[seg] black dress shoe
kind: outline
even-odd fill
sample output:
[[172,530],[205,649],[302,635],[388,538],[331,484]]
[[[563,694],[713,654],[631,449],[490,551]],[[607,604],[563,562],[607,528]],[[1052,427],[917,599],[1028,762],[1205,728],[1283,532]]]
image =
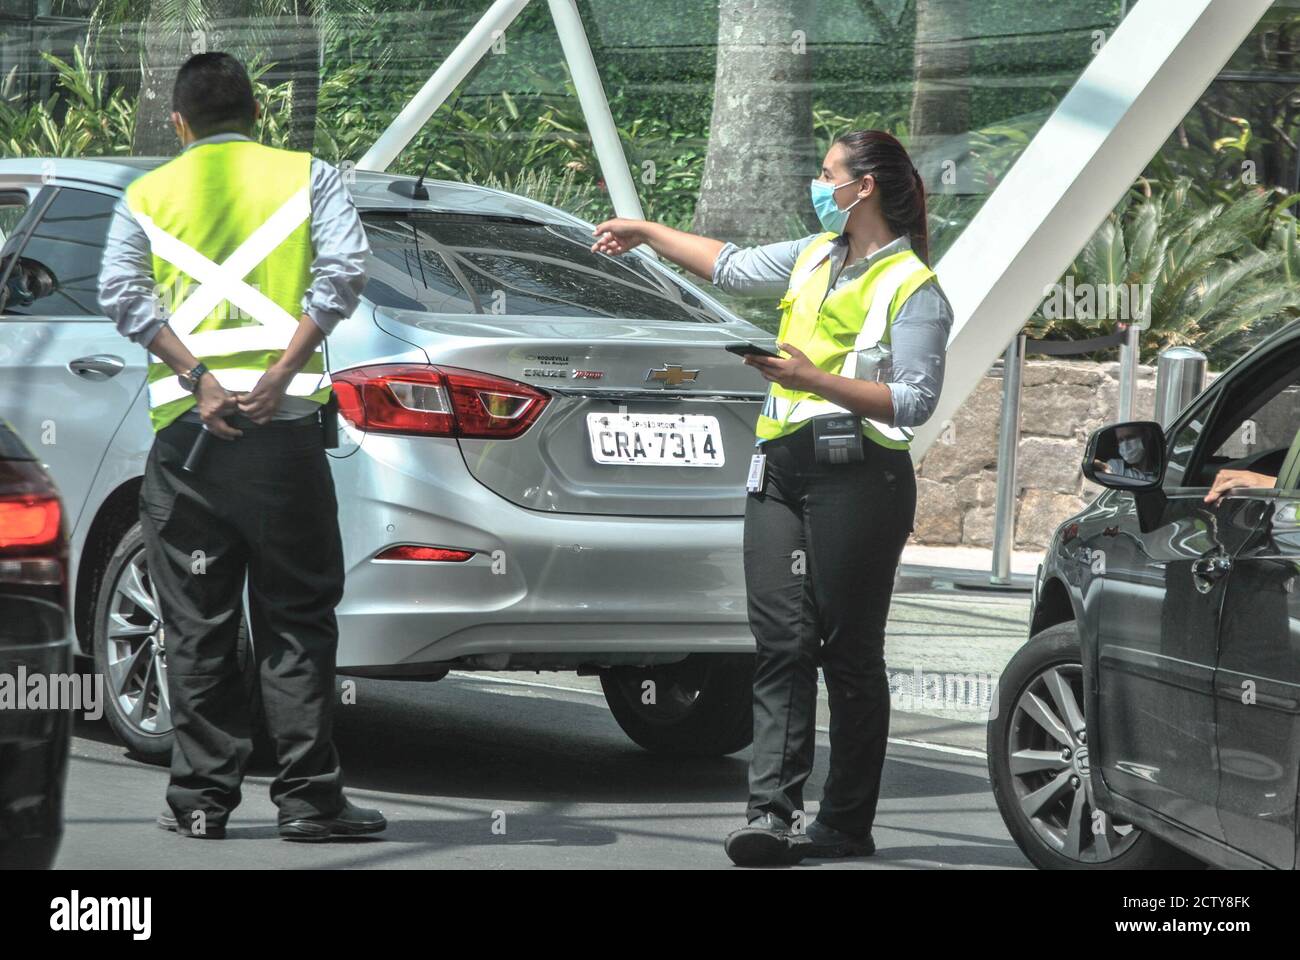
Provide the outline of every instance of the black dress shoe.
[[288,840],[305,841],[321,841],[339,837],[357,836],[382,832],[387,827],[387,821],[378,810],[359,808],[345,801],[345,807],[333,817],[299,818],[281,821],[278,827],[281,837]]
[[726,836],[724,847],[729,858],[738,866],[760,866],[787,865],[797,863],[808,845],[807,838],[793,833],[788,823],[778,816],[768,813]]
[[809,826],[807,832],[808,845],[804,855],[809,858],[835,858],[872,856],[875,851],[874,842],[869,832],[864,838],[859,839],[814,820]]
[[158,816],[156,822],[160,829],[177,833],[183,836],[199,839],[225,839],[226,829],[224,823],[206,823],[203,833],[195,832],[192,828],[192,820],[187,820],[186,826],[182,827],[174,814],[169,808],[165,808]]

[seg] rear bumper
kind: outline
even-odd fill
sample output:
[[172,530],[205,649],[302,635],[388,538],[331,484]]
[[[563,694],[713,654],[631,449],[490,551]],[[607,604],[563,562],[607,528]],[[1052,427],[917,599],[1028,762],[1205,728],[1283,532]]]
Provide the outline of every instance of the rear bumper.
[[[741,550],[743,521],[740,517],[712,518],[604,517],[531,511],[517,507],[470,477],[455,441],[370,435],[355,456],[334,462],[348,578],[339,612],[339,669],[377,675],[417,673],[419,665],[455,662],[463,666],[556,668],[678,659],[691,652],[751,652],[754,644],[747,624]],[[375,561],[376,553],[401,542],[474,550],[472,559],[459,563]]]

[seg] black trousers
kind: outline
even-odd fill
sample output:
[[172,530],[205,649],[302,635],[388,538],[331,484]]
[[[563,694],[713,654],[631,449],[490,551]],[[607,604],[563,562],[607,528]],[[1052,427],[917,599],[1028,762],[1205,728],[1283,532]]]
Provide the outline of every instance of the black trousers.
[[164,615],[168,695],[175,734],[167,802],[178,818],[202,811],[210,824],[222,824],[241,799],[241,782],[252,748],[248,688],[236,652],[246,576],[257,674],[268,731],[275,746],[278,773],[270,789],[281,820],[336,814],[342,807],[342,774],[332,735],[337,628],[334,609],[341,597],[344,577],[335,492],[316,417],[259,426],[237,422],[244,435],[233,442],[212,438],[197,472],[181,470],[200,426],[180,420],[159,431],[147,461],[140,502],[147,563]]
[[864,440],[865,460],[847,464],[823,464],[815,462],[811,424],[761,447],[767,456],[765,489],[748,497],[744,533],[744,559],[750,624],[758,646],[754,687],[754,737],[747,818],[751,820],[770,812],[790,821],[803,806],[803,788],[813,766],[818,665],[823,669],[830,705],[830,764],[817,819],[826,825],[858,838],[871,830],[877,804],[888,731],[889,693],[883,653],[885,627],[898,559],[915,520],[915,478],[909,454]]

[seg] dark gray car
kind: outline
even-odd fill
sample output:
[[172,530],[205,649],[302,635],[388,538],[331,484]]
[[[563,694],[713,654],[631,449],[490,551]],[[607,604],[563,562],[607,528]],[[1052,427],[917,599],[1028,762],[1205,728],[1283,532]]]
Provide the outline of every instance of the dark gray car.
[[62,500],[48,473],[9,425],[0,418],[0,682],[6,690],[0,697],[0,869],[52,867],[63,834],[63,803],[72,729],[71,706],[58,700],[57,692],[64,689],[73,664],[67,577],[67,541]]
[[[1165,432],[1156,423],[1115,424],[1092,435],[1083,472],[1108,490],[1056,531],[1036,583],[1030,639],[1004,670],[988,735],[989,764],[997,802],[1012,835],[1033,863],[1045,868],[1135,868],[1186,863],[1188,856],[1218,866],[1295,868],[1297,848],[1297,772],[1300,765],[1300,597],[1300,326],[1293,323],[1237,362],[1189,405]],[[1205,502],[1215,475],[1226,468],[1277,477],[1275,487],[1237,488],[1212,505]]]

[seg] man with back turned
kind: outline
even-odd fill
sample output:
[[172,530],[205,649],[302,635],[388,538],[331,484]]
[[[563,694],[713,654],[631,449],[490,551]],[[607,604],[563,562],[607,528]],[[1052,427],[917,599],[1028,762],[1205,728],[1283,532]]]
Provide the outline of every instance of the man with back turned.
[[158,825],[187,837],[223,838],[252,748],[250,708],[236,650],[246,581],[253,652],[267,727],[274,745],[277,774],[271,786],[282,838],[306,840],[379,832],[387,825],[379,811],[359,809],[346,801],[332,731],[337,628],[334,610],[343,590],[343,563],[334,489],[325,448],[334,417],[323,345],[326,335],[358,305],[368,247],[359,218],[337,170],[309,155],[266,147],[250,139],[259,111],[243,65],[226,53],[194,55],[179,70],[173,94],[173,122],[184,149],[179,156],[130,183],[114,214],[99,280],[101,306],[123,334],[149,350],[148,399],[155,439],[146,467],[139,507],[148,567],[166,624],[165,657],[174,739],[167,805]]

